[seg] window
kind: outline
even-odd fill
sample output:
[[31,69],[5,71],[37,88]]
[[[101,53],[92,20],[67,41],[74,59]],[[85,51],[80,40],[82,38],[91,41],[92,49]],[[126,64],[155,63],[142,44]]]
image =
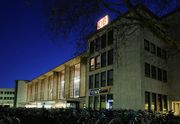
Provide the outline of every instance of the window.
[[113,85],[113,70],[108,70],[107,81],[107,85],[110,86],[108,85]]
[[107,86],[106,85],[106,72],[102,72],[101,75],[101,87]]
[[91,71],[95,69],[95,59],[93,58],[91,58],[89,64],[90,62],[89,70]]
[[4,97],[4,101],[5,100],[8,98]]
[[91,41],[90,44],[90,53],[93,53],[94,51],[94,41]]
[[151,77],[155,79],[156,79],[156,67],[152,65],[151,66]]
[[101,67],[105,67],[106,65],[106,52],[105,52],[101,54]]
[[79,97],[80,91],[79,93],[80,89],[80,64],[76,64],[75,66],[74,79],[74,97]]
[[158,80],[162,81],[162,71],[159,67],[158,70]]
[[108,45],[114,44],[113,43],[113,30],[112,30],[108,32]]
[[95,50],[98,51],[100,50],[100,38],[97,38],[95,42]]
[[151,108],[152,111],[156,111],[157,109],[156,96],[156,94],[154,93],[152,93],[152,97]]
[[93,96],[89,96],[89,108],[93,109]]
[[0,92],[2,95],[3,93],[3,91]]
[[157,56],[160,57],[161,57],[162,52],[161,54],[161,48],[159,47],[157,47]]
[[158,94],[158,111],[162,111],[162,95]]
[[100,108],[101,110],[106,109],[106,96],[104,95],[100,95]]
[[97,74],[95,74],[95,88],[99,88],[99,81],[100,83],[99,78],[99,73]]
[[79,97],[80,85],[80,64],[77,64],[73,66],[70,68],[70,97],[75,98]]
[[145,110],[150,110],[150,92],[145,92]]
[[93,83],[94,83],[93,79],[93,75],[90,75],[89,78],[89,89],[92,89],[93,87]]
[[108,51],[108,65],[109,65],[113,64],[113,49],[112,49]]
[[103,34],[101,38],[101,49],[105,48],[106,46],[106,34]]
[[151,45],[150,49],[152,54],[156,54],[156,49],[155,44],[151,43]]
[[95,57],[95,68],[98,69],[100,68],[100,56],[99,55]]
[[167,71],[163,70],[163,81],[166,82],[167,82]]
[[145,76],[151,77],[150,76],[150,64],[146,63],[145,64]]
[[2,97],[0,97],[0,100],[2,100]]
[[95,110],[99,110],[99,96],[95,96],[94,99],[94,108]]
[[65,71],[63,70],[58,74],[60,74],[59,81],[60,82],[59,89],[60,90],[59,95],[61,99],[63,99],[65,94]]
[[162,58],[165,59],[166,59],[167,54],[166,56],[166,50],[162,49]]
[[145,39],[144,40],[144,49],[148,51],[150,50],[149,45],[149,41]]
[[113,107],[113,94],[107,94],[107,109],[112,109]]
[[168,108],[167,103],[168,105],[167,101],[168,103],[167,99],[167,95],[163,95],[163,111],[167,111]]

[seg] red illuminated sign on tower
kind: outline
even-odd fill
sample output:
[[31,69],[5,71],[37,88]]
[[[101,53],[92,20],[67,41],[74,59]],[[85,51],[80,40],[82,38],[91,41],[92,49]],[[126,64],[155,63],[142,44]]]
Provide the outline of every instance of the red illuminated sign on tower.
[[97,30],[102,28],[108,24],[109,22],[109,16],[107,15],[105,16],[98,21],[97,24]]

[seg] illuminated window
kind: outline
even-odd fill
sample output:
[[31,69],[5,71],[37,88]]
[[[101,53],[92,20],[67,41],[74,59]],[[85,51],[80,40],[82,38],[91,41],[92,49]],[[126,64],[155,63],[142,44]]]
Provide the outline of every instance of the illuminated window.
[[101,87],[107,86],[106,85],[106,72],[102,72],[101,75]]
[[93,96],[89,96],[89,108],[93,109],[94,108],[93,104],[94,106],[93,101]]
[[90,75],[89,78],[89,89],[92,89],[93,87],[94,82],[93,77],[93,75]]
[[106,108],[108,109],[112,109],[113,107],[113,94],[107,94],[107,101]]
[[145,39],[144,40],[144,49],[148,51],[150,50],[149,43],[149,41]]
[[89,64],[89,70],[91,71],[95,69],[95,59],[93,58],[91,58]]
[[109,65],[113,64],[113,49],[112,49],[108,51],[108,65]]
[[101,60],[99,55],[95,57],[95,68],[98,69],[100,68],[100,62]]
[[157,109],[156,96],[156,94],[154,93],[152,93],[152,97],[151,108],[152,111],[156,111]]
[[58,95],[60,99],[63,99],[64,97],[65,91],[64,93],[65,86],[64,82],[65,84],[64,79],[64,72],[65,74],[64,70],[60,72],[59,71],[58,78]]
[[94,96],[94,108],[95,110],[99,110],[99,96]]
[[162,95],[160,94],[158,94],[158,109],[157,107],[158,111],[162,111]]
[[145,110],[150,110],[150,93],[149,92],[145,92]]
[[108,45],[114,44],[113,43],[113,30],[110,30],[108,33]]
[[107,84],[108,86],[113,85],[113,70],[108,70],[107,79]]
[[163,95],[163,111],[167,111],[168,110],[168,106],[167,95]]
[[101,54],[101,67],[105,67],[106,65],[106,52],[105,52]]
[[76,65],[71,67],[70,70],[70,97],[74,98],[79,97],[79,92],[80,88],[79,90],[80,86],[80,64],[76,64]]
[[105,95],[101,95],[100,98],[100,108],[101,110],[106,109],[106,96]]
[[105,48],[106,46],[106,34],[103,34],[101,37],[101,49]]
[[145,64],[145,76],[151,77],[150,76],[150,64],[146,63]]

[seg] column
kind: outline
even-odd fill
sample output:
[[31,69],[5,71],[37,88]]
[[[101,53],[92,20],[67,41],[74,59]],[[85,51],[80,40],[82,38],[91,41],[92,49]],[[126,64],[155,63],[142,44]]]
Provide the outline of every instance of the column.
[[57,85],[58,81],[57,76],[58,78],[58,72],[53,72],[53,91],[52,98],[53,100],[57,99]]
[[64,88],[65,92],[65,97],[66,99],[70,97],[70,93],[69,82],[70,81],[69,78],[69,73],[70,69],[69,66],[66,65],[65,68],[65,80],[64,78],[65,82],[65,90]]

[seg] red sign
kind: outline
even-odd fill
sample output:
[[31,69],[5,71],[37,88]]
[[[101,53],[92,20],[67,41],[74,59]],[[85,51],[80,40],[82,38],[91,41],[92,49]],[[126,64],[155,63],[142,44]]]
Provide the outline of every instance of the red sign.
[[102,28],[108,24],[109,22],[109,16],[107,15],[105,16],[98,21],[97,24],[97,30]]

